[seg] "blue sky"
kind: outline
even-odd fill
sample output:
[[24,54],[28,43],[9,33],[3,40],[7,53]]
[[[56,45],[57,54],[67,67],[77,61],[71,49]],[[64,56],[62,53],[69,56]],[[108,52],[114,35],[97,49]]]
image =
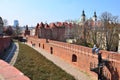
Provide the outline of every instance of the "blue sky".
[[25,25],[34,26],[38,23],[42,21],[42,22],[46,22],[50,23],[51,22],[62,21],[69,20],[67,19],[73,20],[77,19],[81,17],[82,10],[85,10],[85,15],[86,13],[87,18],[89,18],[93,16],[95,10],[98,16],[102,13],[106,11],[112,13],[114,15],[120,16],[120,10],[119,6],[120,4],[120,0],[0,0],[0,15],[3,19],[7,19],[9,24],[12,25],[13,25],[13,21],[17,19],[18,21],[19,19],[19,23],[21,26]]

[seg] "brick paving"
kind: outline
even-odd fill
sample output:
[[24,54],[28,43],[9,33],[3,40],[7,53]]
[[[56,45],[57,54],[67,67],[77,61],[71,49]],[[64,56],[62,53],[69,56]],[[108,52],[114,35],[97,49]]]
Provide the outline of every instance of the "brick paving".
[[27,42],[27,45],[31,47],[37,51],[49,60],[51,61],[58,66],[64,70],[68,73],[75,77],[76,80],[96,80],[96,78],[91,76],[89,76],[86,74],[82,72],[78,69],[66,62],[58,57],[54,55],[52,55],[44,50],[40,48],[33,47],[29,44]]

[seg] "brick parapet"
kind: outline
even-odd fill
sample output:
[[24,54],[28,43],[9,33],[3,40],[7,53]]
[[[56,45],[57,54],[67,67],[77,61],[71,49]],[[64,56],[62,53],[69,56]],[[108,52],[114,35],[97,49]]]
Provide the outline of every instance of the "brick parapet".
[[[96,74],[90,71],[90,63],[93,63],[96,67],[98,63],[98,59],[97,55],[92,54],[92,49],[87,47],[77,45],[73,44],[71,44],[63,42],[56,41],[50,40],[49,39],[47,44],[46,41],[46,39],[40,39],[32,37],[30,37],[29,36],[28,41],[30,44],[32,40],[32,45],[34,42],[36,46],[34,47],[38,47],[43,48],[43,44],[44,46],[44,50],[45,50],[50,53],[51,53],[51,46],[53,50],[52,53],[52,55],[55,55],[61,58],[69,63],[82,70],[89,73],[95,75],[96,77]],[[104,67],[104,71],[105,71],[108,78],[108,79],[113,80],[115,79],[115,77],[119,78],[117,79],[120,80],[120,54],[118,53],[112,52],[101,50],[100,52],[102,53],[103,59],[105,59],[109,60],[109,64],[105,69]],[[73,57],[74,54],[77,58],[77,60],[76,61],[72,61]],[[115,76],[114,75],[118,75],[117,76],[113,77]],[[39,45],[40,43],[40,47]]]
[[31,80],[29,78],[22,73],[17,69],[15,67],[11,66],[7,63],[2,60],[0,60],[0,80]]

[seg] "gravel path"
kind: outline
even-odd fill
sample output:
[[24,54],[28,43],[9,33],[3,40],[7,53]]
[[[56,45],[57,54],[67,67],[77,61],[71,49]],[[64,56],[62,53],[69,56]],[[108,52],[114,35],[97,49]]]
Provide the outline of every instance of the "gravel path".
[[89,76],[86,74],[82,72],[81,71],[70,64],[66,62],[58,57],[54,55],[52,55],[49,53],[48,53],[44,50],[40,48],[37,48],[33,47],[29,44],[26,44],[36,50],[45,57],[49,60],[51,61],[58,66],[64,70],[68,73],[74,76],[76,80],[97,80],[95,79],[94,79],[90,76]]

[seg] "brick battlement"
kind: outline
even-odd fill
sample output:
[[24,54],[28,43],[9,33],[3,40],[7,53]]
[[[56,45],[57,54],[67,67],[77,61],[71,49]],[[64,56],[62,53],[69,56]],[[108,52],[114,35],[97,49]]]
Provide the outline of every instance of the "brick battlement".
[[[97,66],[98,62],[98,56],[96,54],[92,54],[92,49],[87,47],[77,45],[73,44],[66,43],[57,41],[50,40],[49,39],[47,44],[46,39],[41,39],[33,37],[28,37],[28,43],[32,45],[34,44],[34,47],[42,48],[48,52],[52,55],[55,55],[59,57],[72,65],[73,65],[81,70],[83,70],[83,71],[95,76],[98,76],[95,73],[90,71],[90,67],[92,63],[93,66]],[[105,66],[103,68],[103,73],[107,79],[105,80],[120,80],[120,55],[119,53],[111,52],[102,50],[100,51],[102,54],[102,58],[109,61],[109,63]]]

